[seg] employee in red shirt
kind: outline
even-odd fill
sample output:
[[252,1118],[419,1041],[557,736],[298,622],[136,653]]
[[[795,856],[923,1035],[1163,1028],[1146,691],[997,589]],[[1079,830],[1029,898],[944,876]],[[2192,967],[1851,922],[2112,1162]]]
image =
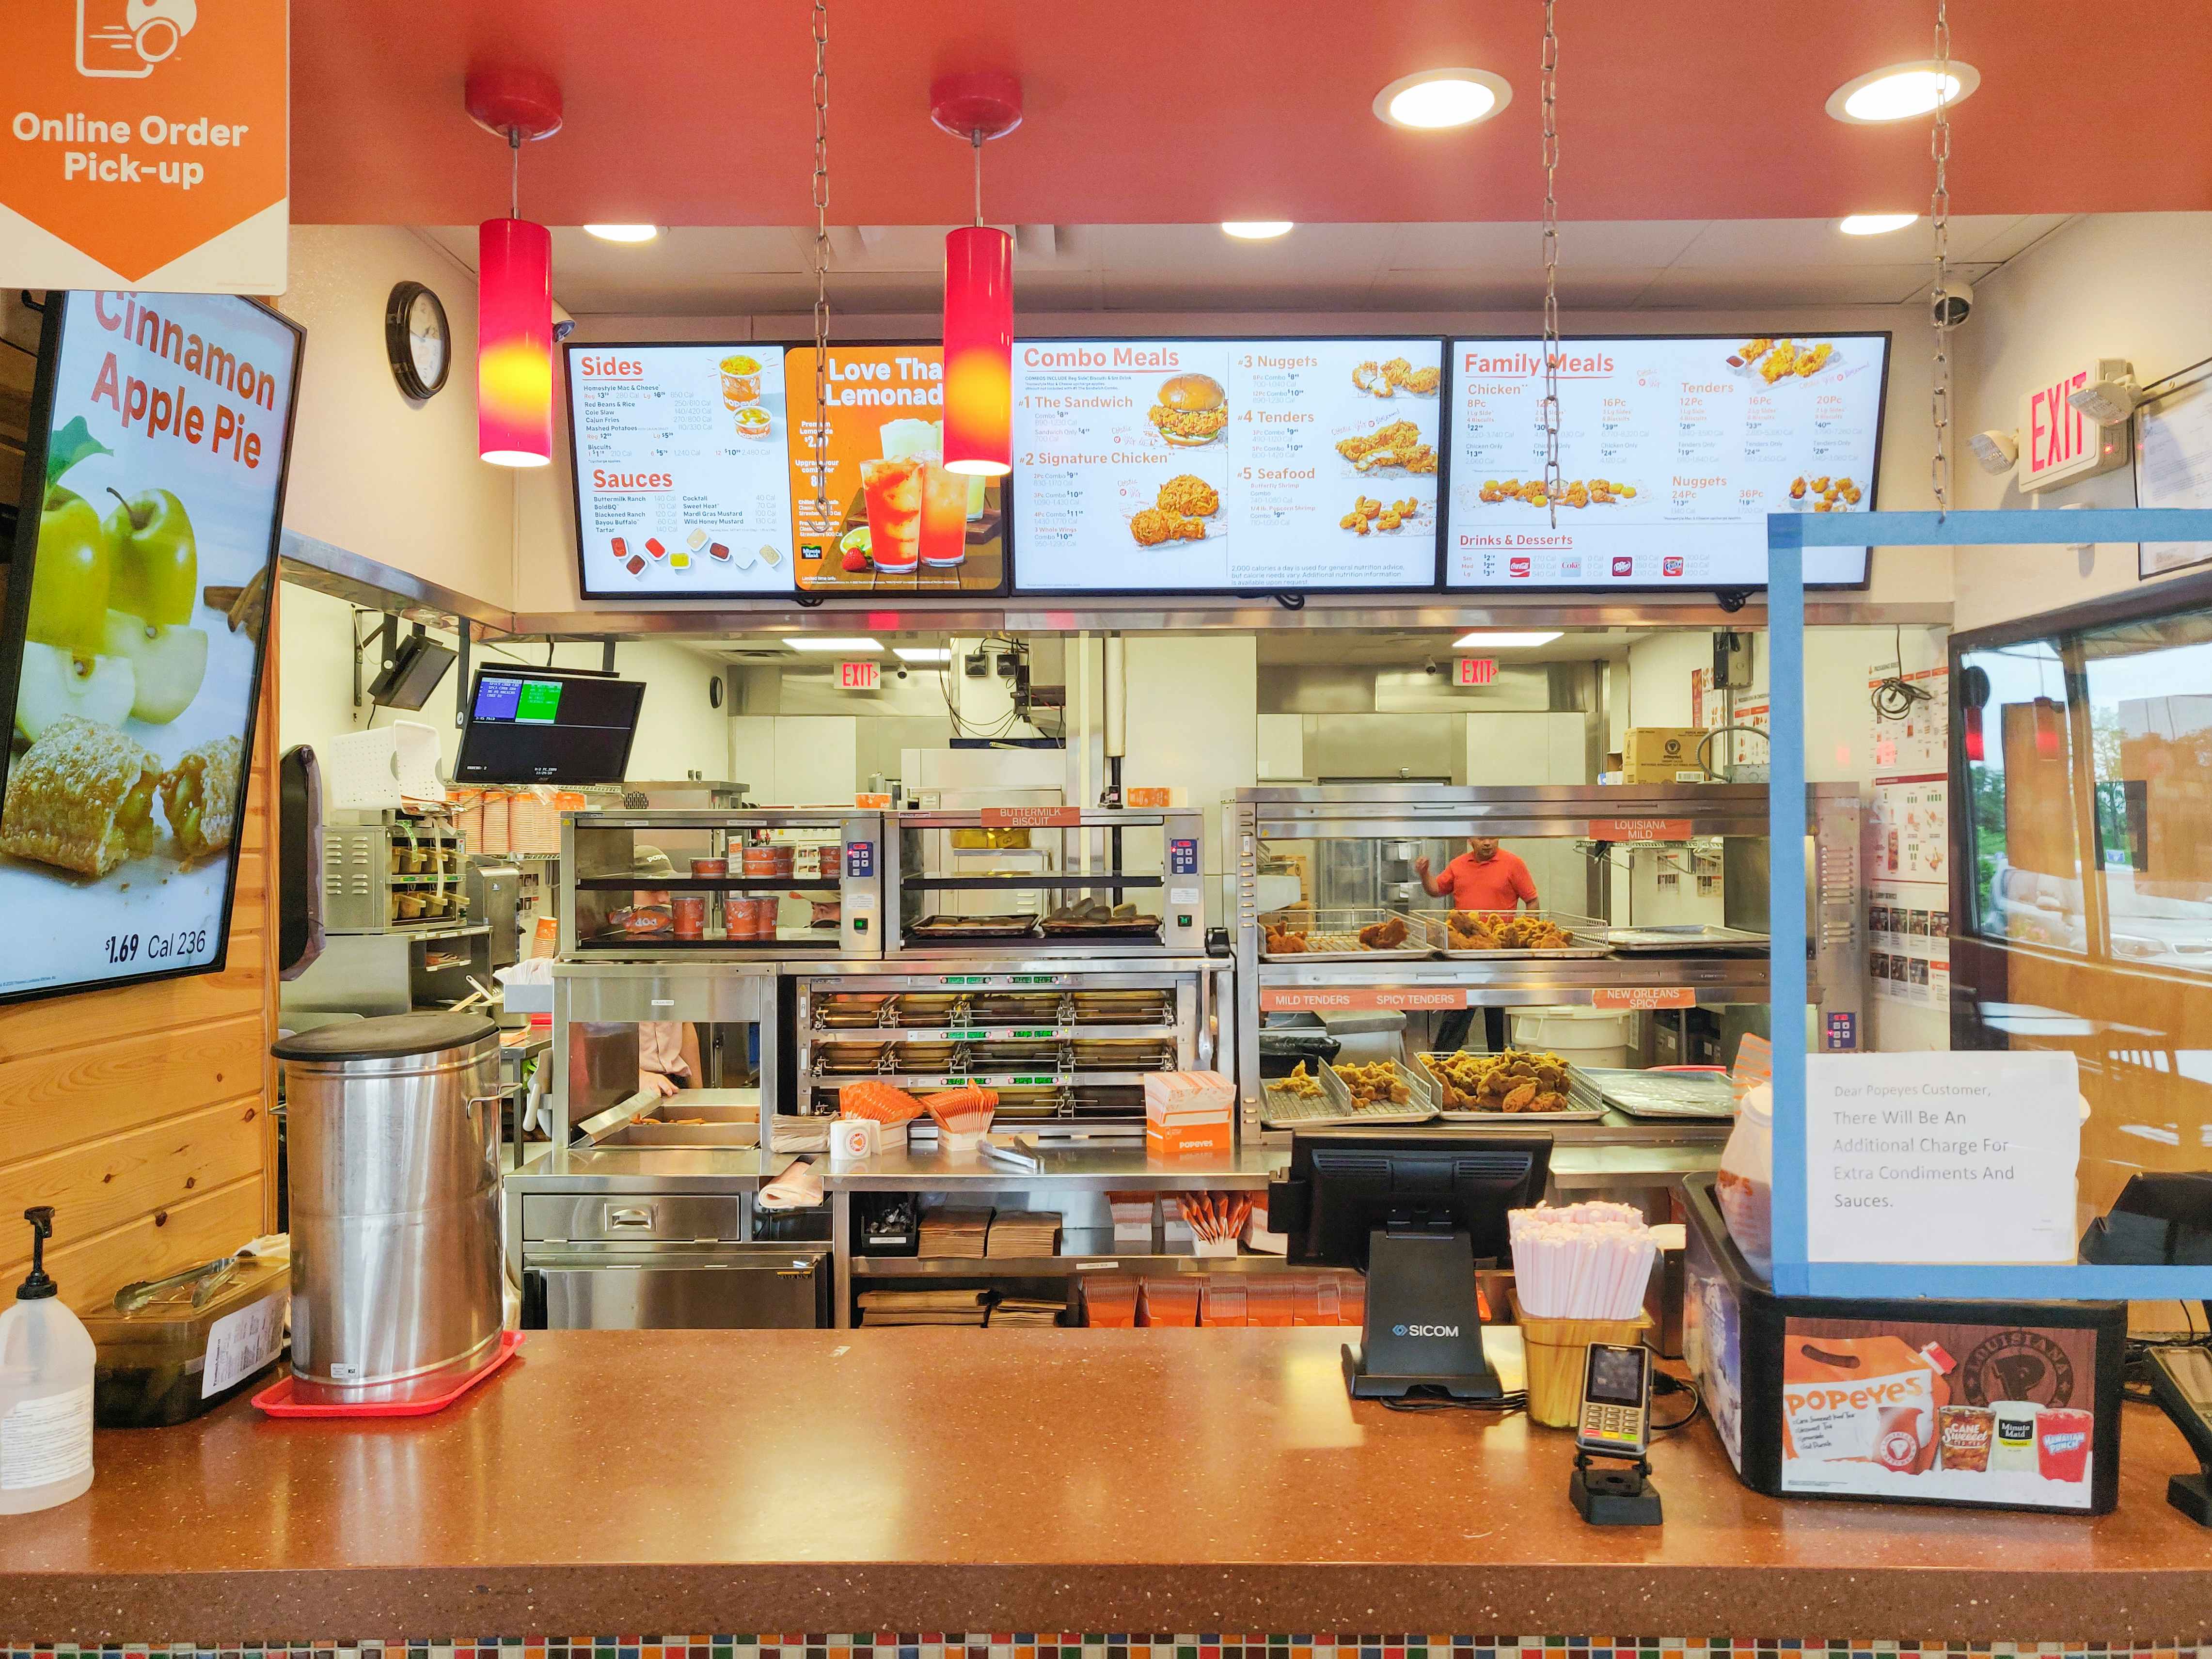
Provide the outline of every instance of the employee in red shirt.
[[[1442,872],[1431,876],[1430,860],[1418,858],[1412,866],[1431,896],[1449,896],[1452,908],[1476,913],[1511,914],[1520,906],[1539,908],[1539,895],[1528,866],[1517,854],[1501,848],[1496,837],[1472,837],[1467,851],[1449,861]],[[1463,1046],[1472,1024],[1471,1013],[1463,1011],[1447,1014],[1439,1025],[1436,1040],[1439,1051],[1450,1052]],[[1508,1046],[1505,1009],[1493,1006],[1484,1008],[1486,1045],[1492,1053],[1500,1052]]]

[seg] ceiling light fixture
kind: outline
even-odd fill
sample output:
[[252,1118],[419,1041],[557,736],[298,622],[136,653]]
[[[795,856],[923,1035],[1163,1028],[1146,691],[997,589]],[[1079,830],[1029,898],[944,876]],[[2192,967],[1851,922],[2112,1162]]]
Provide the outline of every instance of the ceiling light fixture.
[[793,635],[782,641],[791,649],[802,652],[842,652],[855,653],[881,653],[884,648],[879,641],[871,637],[860,636],[823,636]]
[[1851,236],[1871,236],[1887,234],[1906,228],[1917,222],[1919,215],[1910,213],[1898,214],[1859,214],[1844,216],[1837,223],[1839,233]]
[[951,656],[950,648],[941,647],[893,647],[894,654],[902,662],[940,664],[949,662]]
[[1505,108],[1513,95],[1510,85],[1501,76],[1482,70],[1462,67],[1430,70],[1402,76],[1385,86],[1375,97],[1372,107],[1377,118],[1390,125],[1410,130],[1437,130],[1466,126],[1491,118]]
[[655,240],[659,233],[659,227],[650,224],[586,224],[582,228],[587,234],[600,240],[620,244],[641,244]]
[[1020,124],[1023,113],[1019,82],[1000,71],[942,76],[931,86],[930,118],[943,131],[969,141],[973,152],[975,173],[974,223],[947,233],[945,258],[943,326],[943,467],[948,472],[988,477],[1004,476],[1011,470],[1012,237],[1006,232],[983,224],[981,150],[988,140],[1002,137]]
[[1882,124],[1929,114],[1940,103],[1953,108],[1978,87],[1979,74],[1972,66],[1954,58],[1945,67],[1934,59],[1889,65],[1856,77],[1834,90],[1826,102],[1826,112],[1837,120],[1862,125]]
[[1281,237],[1294,228],[1294,222],[1223,222],[1220,228],[1224,234],[1237,240],[1270,240]]
[[1534,647],[1548,643],[1563,636],[1563,630],[1492,631],[1477,630],[1462,635],[1452,641],[1455,648],[1513,649]]
[[521,219],[519,210],[519,159],[523,142],[550,137],[561,128],[562,112],[560,88],[551,77],[537,71],[494,69],[472,71],[465,80],[465,106],[476,123],[507,139],[511,156],[510,217],[483,221],[479,227],[478,410],[480,456],[488,464],[532,468],[550,464],[552,450],[553,332],[550,231],[543,225]]

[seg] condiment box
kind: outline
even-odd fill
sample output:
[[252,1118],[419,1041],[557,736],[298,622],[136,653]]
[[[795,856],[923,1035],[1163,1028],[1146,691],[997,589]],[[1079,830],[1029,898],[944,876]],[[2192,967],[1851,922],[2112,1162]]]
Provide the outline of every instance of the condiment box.
[[1624,785],[1648,784],[1702,781],[1705,775],[1698,757],[1698,744],[1708,734],[1703,727],[1632,727],[1625,733],[1622,779]]
[[179,1284],[126,1316],[109,1308],[85,1315],[84,1322],[95,1344],[94,1421],[101,1428],[162,1427],[189,1421],[247,1389],[283,1353],[289,1291],[289,1257],[242,1259],[199,1308],[192,1307],[193,1285]]
[[1777,1296],[1751,1270],[1722,1220],[1711,1175],[1684,1181],[1687,1219],[1683,1320],[1683,1349],[1731,1464],[1746,1486],[1777,1497],[1842,1498],[2077,1514],[2109,1512],[2116,1504],[2127,1305],[2122,1302],[2024,1302],[1859,1299]]

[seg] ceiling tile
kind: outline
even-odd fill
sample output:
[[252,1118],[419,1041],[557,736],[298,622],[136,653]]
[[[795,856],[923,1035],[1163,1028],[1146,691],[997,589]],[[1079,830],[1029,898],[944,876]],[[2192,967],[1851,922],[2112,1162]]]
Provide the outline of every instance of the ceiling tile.
[[1307,279],[1334,287],[1368,279],[1383,266],[1395,226],[1359,224],[1300,225],[1281,238],[1251,242],[1227,236],[1214,224],[1106,226],[1096,228],[1101,270],[1111,275],[1155,276],[1173,273],[1219,285],[1253,283],[1295,283]]
[[[1541,227],[1535,222],[1404,224],[1395,228],[1389,264],[1393,270],[1470,270],[1516,272],[1540,263],[1541,252]],[[1662,266],[1672,263],[1697,237],[1704,221],[1674,222],[1585,222],[1561,227],[1561,254],[1581,264],[1615,268]]]

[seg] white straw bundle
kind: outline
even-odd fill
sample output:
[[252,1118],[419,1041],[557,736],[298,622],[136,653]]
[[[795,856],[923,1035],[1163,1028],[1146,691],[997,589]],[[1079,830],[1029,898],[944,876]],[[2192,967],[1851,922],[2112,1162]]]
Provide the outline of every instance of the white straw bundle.
[[1628,1206],[1603,1202],[1587,1202],[1560,1207],[1542,1206],[1511,1212],[1508,1217],[1517,1295],[1523,1310],[1538,1317],[1613,1320],[1632,1319],[1640,1311],[1657,1248],[1652,1232],[1640,1213]]

